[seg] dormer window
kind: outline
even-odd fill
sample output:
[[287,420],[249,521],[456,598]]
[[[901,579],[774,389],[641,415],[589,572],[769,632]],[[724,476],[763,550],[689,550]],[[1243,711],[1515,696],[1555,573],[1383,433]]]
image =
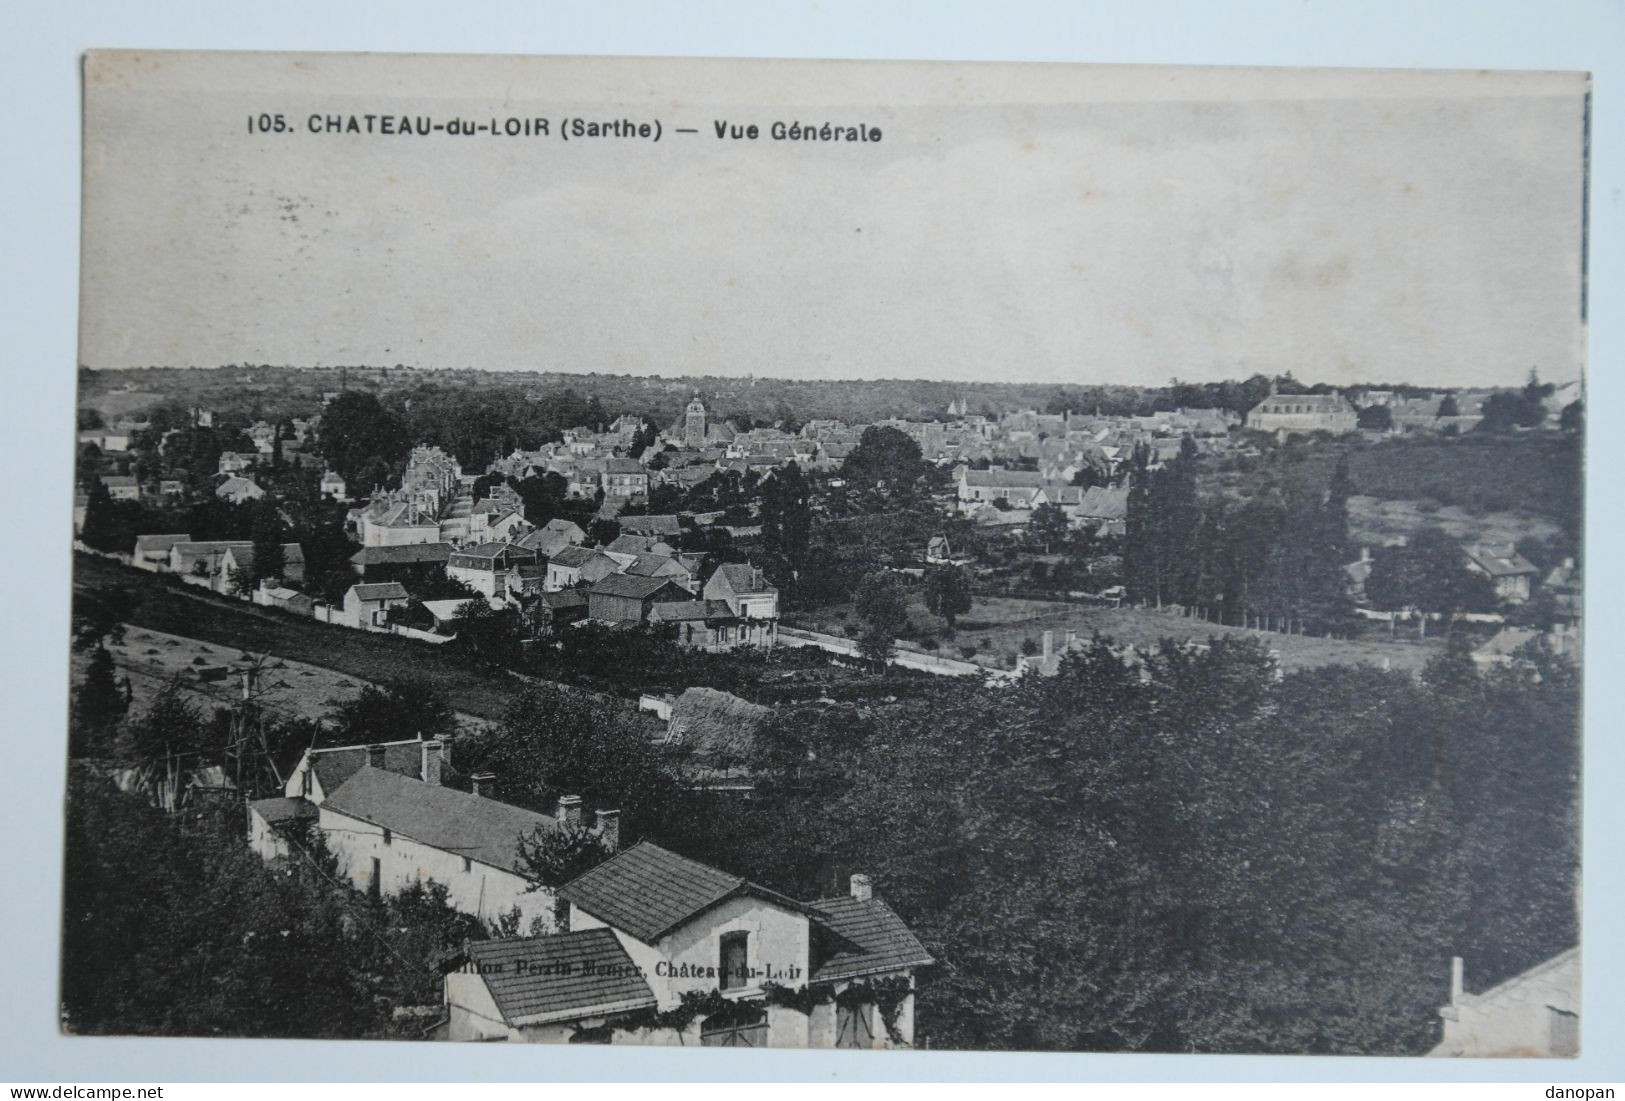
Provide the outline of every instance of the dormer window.
[[748,963],[748,933],[740,931],[723,934],[720,938],[719,952],[720,962],[720,989],[724,990],[745,988],[749,984]]

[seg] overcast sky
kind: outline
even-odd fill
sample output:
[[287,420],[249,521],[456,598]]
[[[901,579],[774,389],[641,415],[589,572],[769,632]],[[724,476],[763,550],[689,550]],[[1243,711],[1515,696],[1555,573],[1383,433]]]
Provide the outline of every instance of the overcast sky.
[[[1584,78],[1573,75],[707,63],[103,54],[88,59],[81,361],[92,367],[375,364],[651,374],[1151,383],[1290,371],[1304,381],[1485,385],[1520,383],[1532,366],[1556,382],[1579,377],[1585,339],[1580,317]],[[548,117],[547,139],[309,134],[308,117],[370,113],[474,119]],[[881,142],[855,145],[771,141],[774,119],[877,125]],[[564,116],[662,121],[662,141],[558,139]],[[250,136],[247,118],[280,111],[294,133]],[[758,141],[717,141],[716,119],[758,124]]]

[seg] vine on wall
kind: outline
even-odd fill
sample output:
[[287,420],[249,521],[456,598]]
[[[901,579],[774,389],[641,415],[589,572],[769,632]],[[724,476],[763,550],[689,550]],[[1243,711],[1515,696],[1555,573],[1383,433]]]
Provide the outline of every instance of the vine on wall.
[[[706,1019],[724,1027],[752,1022],[758,1011],[753,1002],[725,998],[719,989],[685,991],[676,1006],[664,1011],[649,1008],[623,1015],[604,1025],[591,1028],[577,1028],[570,1037],[570,1043],[610,1043],[615,1031],[631,1032],[671,1029],[680,1041],[696,1019]],[[894,976],[871,980],[853,981],[837,994],[830,983],[792,988],[768,981],[762,986],[764,1004],[810,1015],[815,1007],[833,1002],[843,1008],[853,1009],[872,1004],[876,1006],[891,1042],[904,1044],[897,1022],[901,1007],[912,988],[907,976]]]

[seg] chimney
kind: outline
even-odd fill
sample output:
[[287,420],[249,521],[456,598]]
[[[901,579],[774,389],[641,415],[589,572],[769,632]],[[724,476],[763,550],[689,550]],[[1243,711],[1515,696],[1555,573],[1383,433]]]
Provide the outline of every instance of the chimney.
[[1566,569],[1572,570],[1575,566],[1575,559],[1572,557],[1565,557],[1562,561],[1562,566]]
[[370,767],[381,769],[385,768],[385,747],[380,744],[370,744],[366,747],[367,763]]
[[606,850],[613,852],[618,851],[619,839],[619,810],[598,810],[595,815],[596,819],[596,829],[601,843]]
[[1452,1005],[1460,1004],[1464,990],[1464,965],[1462,957],[1455,956],[1451,959],[1450,1000]]
[[1065,644],[1067,650],[1071,650],[1076,644],[1077,640],[1077,632],[1074,630],[1068,630],[1066,633],[1066,639]]
[[872,881],[869,875],[861,873],[855,873],[850,878],[850,893],[853,898],[862,901],[869,901],[872,897]]
[[1359,562],[1369,562],[1371,558],[1370,546],[1362,545],[1359,552]]
[[488,772],[482,772],[471,775],[471,785],[473,794],[480,797],[494,798],[495,792],[495,774]]
[[562,826],[570,828],[577,828],[581,827],[582,799],[577,795],[564,795],[559,798],[556,816],[558,823]]
[[1042,657],[1046,668],[1051,661],[1053,656],[1053,630],[1044,630],[1042,637]]
[[442,782],[443,744],[438,740],[429,740],[421,744],[422,765],[421,776],[424,782],[433,786],[440,786]]

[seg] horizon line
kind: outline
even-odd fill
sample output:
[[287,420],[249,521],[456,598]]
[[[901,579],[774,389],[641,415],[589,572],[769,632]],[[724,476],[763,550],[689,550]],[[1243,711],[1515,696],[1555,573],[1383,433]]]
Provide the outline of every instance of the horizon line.
[[[708,379],[737,382],[752,381],[849,384],[858,383],[922,383],[947,386],[1120,387],[1143,389],[1165,388],[1177,385],[1205,386],[1247,381],[1257,377],[1273,380],[1291,378],[1294,384],[1308,387],[1329,386],[1342,390],[1403,387],[1441,391],[1456,391],[1517,389],[1522,383],[1496,384],[1445,385],[1387,380],[1338,382],[1297,378],[1290,370],[1276,375],[1259,369],[1247,374],[1202,381],[1171,377],[1163,382],[1024,380],[948,379],[923,376],[878,376],[853,378],[749,374],[741,375],[637,373],[525,368],[461,367],[353,364],[335,366],[282,364],[154,365],[106,367],[80,364],[78,370],[98,372],[267,370],[340,372],[345,371],[523,375],[640,380],[651,379]],[[1560,386],[1577,383],[1584,387],[1585,371],[1583,367],[1578,375],[1568,378],[1540,375],[1540,382]]]

